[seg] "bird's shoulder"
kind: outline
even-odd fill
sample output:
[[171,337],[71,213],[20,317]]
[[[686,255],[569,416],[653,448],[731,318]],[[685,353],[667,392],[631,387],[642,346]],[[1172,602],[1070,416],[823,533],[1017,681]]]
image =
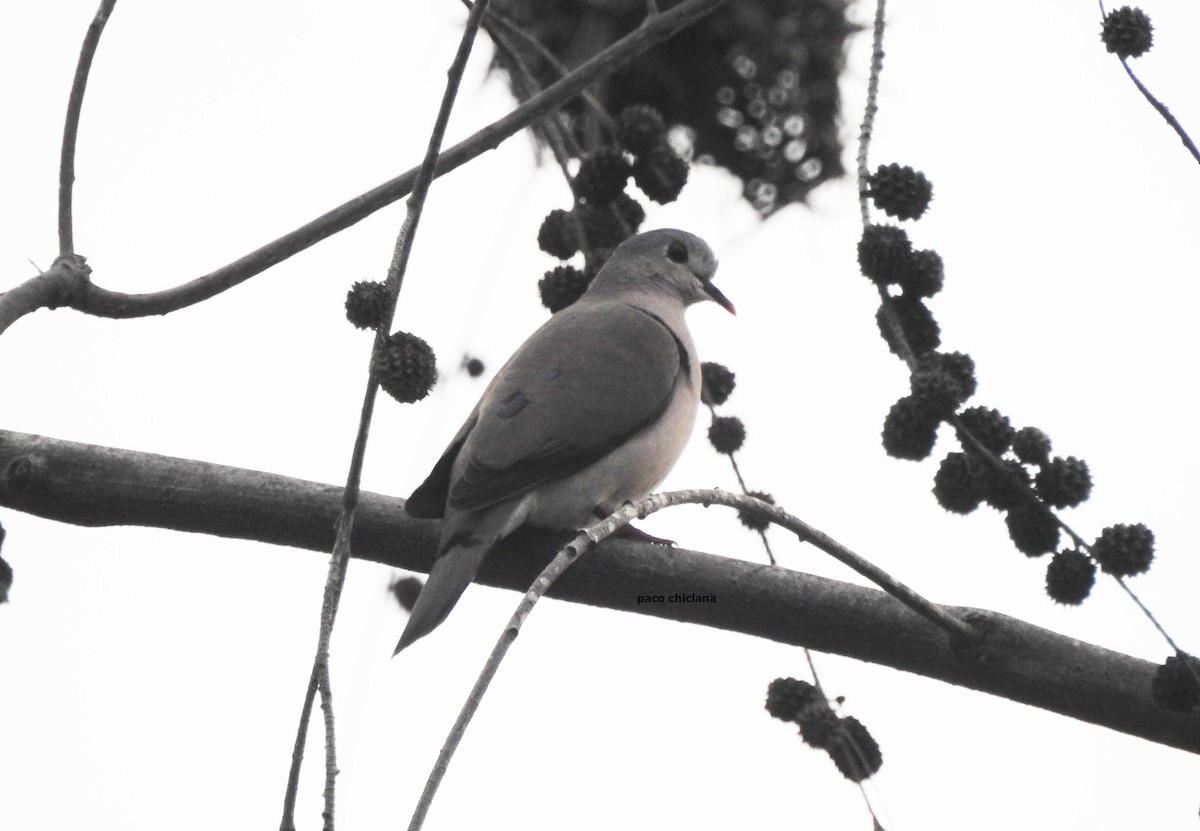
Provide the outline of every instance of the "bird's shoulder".
[[679,369],[690,373],[688,344],[673,330],[671,323],[653,309],[627,302],[607,302],[573,306],[555,315],[526,341],[498,373],[480,405],[480,418],[510,419],[515,395],[536,403],[539,416],[564,424],[575,421],[565,417],[573,409],[612,411],[630,410],[633,419],[655,409],[669,393]]
[[559,380],[543,370],[552,366],[574,369],[585,379],[595,374],[606,375],[608,366],[628,372],[637,364],[642,368],[637,374],[643,376],[675,371],[680,360],[687,360],[689,339],[680,319],[675,321],[670,314],[648,302],[606,301],[587,303],[580,301],[553,316],[518,349],[497,376],[502,382],[539,383]]

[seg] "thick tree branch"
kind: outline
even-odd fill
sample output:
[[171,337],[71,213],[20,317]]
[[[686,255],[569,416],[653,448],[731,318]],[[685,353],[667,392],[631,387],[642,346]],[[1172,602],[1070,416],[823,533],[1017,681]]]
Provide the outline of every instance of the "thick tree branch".
[[[420,168],[413,168],[235,261],[208,274],[169,289],[147,294],[128,294],[111,291],[89,283],[85,292],[71,298],[69,306],[83,312],[101,317],[124,318],[166,314],[206,300],[254,276],[354,224],[411,192]],[[509,113],[438,156],[436,175],[440,176],[493,149],[517,132],[567,103],[589,86],[722,5],[727,0],[685,0],[667,12],[657,15]],[[0,295],[0,333],[19,316],[6,308],[8,294]]]
[[[734,631],[888,666],[989,693],[1181,749],[1200,754],[1200,715],[1178,715],[1161,710],[1149,699],[1152,663],[1069,638],[995,612],[961,607],[943,607],[985,634],[983,645],[968,652],[956,651],[941,631],[883,592],[784,569],[690,551],[610,539],[575,565],[550,593],[552,597]],[[342,488],[260,472],[133,451],[106,448],[0,430],[0,505],[51,519],[86,526],[139,525],[247,539],[325,552],[332,547]],[[399,498],[363,493],[355,522],[353,548],[356,557],[406,569],[428,571],[439,535],[437,522],[407,518]],[[562,538],[524,531],[502,545],[504,555],[488,558],[477,582],[524,592]],[[716,598],[712,603],[638,603],[641,595],[702,594]]]

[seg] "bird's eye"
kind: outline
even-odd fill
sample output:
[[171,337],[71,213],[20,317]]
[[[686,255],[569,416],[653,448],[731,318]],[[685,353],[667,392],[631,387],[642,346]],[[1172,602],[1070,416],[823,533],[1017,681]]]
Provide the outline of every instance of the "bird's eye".
[[667,256],[673,261],[679,264],[685,264],[688,260],[688,250],[685,244],[677,240],[673,240],[669,244],[666,250]]

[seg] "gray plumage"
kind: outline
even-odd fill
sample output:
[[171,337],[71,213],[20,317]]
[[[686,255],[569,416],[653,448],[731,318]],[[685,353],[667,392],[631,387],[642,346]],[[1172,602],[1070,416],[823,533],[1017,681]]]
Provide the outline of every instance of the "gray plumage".
[[710,282],[718,264],[707,244],[693,234],[667,229],[640,234],[619,245],[580,300],[557,313],[530,336],[499,371],[424,483],[415,490],[404,507],[412,517],[444,519],[437,558],[398,644],[397,653],[441,624],[496,543],[524,524],[557,529],[582,528],[626,502],[649,494],[665,477],[681,453],[694,425],[701,388],[700,363],[683,315],[687,306],[711,298],[733,313],[733,306]]

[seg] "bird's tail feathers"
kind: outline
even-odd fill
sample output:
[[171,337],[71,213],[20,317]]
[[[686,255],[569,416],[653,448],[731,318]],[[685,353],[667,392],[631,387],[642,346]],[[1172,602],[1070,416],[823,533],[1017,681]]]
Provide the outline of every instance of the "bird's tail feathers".
[[439,555],[430,572],[427,582],[419,595],[394,653],[396,654],[440,625],[456,604],[466,588],[474,578],[487,554],[508,531],[506,527],[509,511],[494,512],[492,516],[447,518],[448,523],[459,519],[464,527],[457,531],[448,528]]

